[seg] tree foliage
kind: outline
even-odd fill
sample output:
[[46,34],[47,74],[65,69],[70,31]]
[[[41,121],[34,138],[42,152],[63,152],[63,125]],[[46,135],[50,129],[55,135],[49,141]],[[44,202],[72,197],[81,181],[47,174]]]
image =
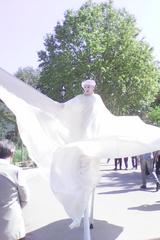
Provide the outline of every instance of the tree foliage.
[[[115,114],[134,114],[149,106],[154,101],[155,96],[159,89],[158,82],[160,75],[153,58],[152,49],[144,40],[139,37],[141,31],[137,28],[135,18],[124,10],[126,9],[118,10],[114,9],[112,3],[104,3],[98,4],[88,1],[77,11],[67,10],[64,16],[64,20],[62,23],[58,22],[53,34],[47,34],[44,42],[45,50],[38,53],[41,68],[40,85],[43,92],[57,101],[60,95],[59,91],[63,84],[66,88],[66,99],[70,98],[81,91],[80,86],[81,81],[88,78],[94,78],[97,83],[97,91],[102,97],[107,107]],[[75,87],[73,88],[73,83]]]
[[[13,138],[11,139],[15,141],[20,138],[19,137],[16,121],[14,114],[9,110],[5,104],[1,101],[0,104],[0,137],[3,138],[8,137]],[[39,72],[39,70],[36,70],[31,67],[27,67],[23,68],[19,68],[17,72],[16,71],[15,76],[28,84],[36,88],[38,88]]]
[[28,67],[22,68],[20,67],[15,74],[15,76],[23,81],[28,84],[35,88],[38,88],[39,84],[39,81],[40,73],[38,69],[34,69],[33,67],[26,66]]
[[3,139],[1,138],[6,138],[6,137],[10,131],[10,134],[11,132],[12,134],[16,127],[16,123],[15,116],[13,114],[6,106],[1,100],[0,102],[0,138]]
[[148,118],[150,119],[151,123],[155,124],[156,126],[160,126],[160,107],[158,106],[157,106],[153,108],[148,112]]

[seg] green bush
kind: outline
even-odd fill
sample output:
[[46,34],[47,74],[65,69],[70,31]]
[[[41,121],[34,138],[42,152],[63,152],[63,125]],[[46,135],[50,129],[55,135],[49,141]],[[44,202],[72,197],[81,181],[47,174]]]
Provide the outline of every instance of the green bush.
[[23,162],[27,160],[28,160],[28,153],[25,147],[21,147],[23,148],[16,148],[16,150],[14,154],[13,161],[14,163]]
[[148,118],[150,119],[152,123],[158,126],[160,126],[160,107],[158,106],[154,107],[156,108],[151,109],[151,110],[148,114]]

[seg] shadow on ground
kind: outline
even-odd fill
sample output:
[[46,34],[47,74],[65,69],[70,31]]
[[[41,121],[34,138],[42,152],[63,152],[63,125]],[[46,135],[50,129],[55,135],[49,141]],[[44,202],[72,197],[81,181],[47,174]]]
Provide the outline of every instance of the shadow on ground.
[[130,189],[134,187],[138,184],[141,184],[141,176],[140,172],[134,171],[125,171],[121,170],[123,171],[112,171],[104,173],[103,174],[102,176],[103,182],[102,182],[98,185],[99,189],[101,187],[112,187],[116,185],[118,187],[124,187]]
[[[62,220],[49,224],[31,232],[27,233],[26,240],[77,240],[82,240],[83,238],[83,226],[81,226],[72,230],[69,229],[69,225],[71,221],[67,219],[68,220]],[[117,226],[109,223],[105,221],[98,220],[94,220],[94,227],[91,231],[91,239],[94,240],[99,240],[97,239],[104,240],[115,240],[120,234],[123,230],[122,226]]]
[[160,204],[147,204],[146,205],[142,205],[135,207],[129,208],[127,209],[132,210],[147,211],[160,211]]
[[[145,190],[140,189],[141,181],[141,173],[136,171],[127,171],[123,170],[121,171],[113,171],[107,172],[102,175],[101,181],[98,185],[97,188],[99,192],[99,194],[119,194],[127,192],[142,191],[144,191]],[[147,183],[150,184],[151,184],[145,191],[146,191],[155,192],[155,188],[153,179],[150,177],[147,178]],[[115,190],[109,191],[105,191],[107,186],[108,190],[111,186],[113,190],[115,186]],[[153,183],[153,187],[152,185],[152,182]],[[116,189],[119,188],[118,190]]]

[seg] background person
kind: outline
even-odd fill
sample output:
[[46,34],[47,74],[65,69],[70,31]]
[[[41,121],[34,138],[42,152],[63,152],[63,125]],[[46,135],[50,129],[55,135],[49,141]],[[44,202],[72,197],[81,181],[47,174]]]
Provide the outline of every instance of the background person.
[[129,169],[128,168],[128,157],[124,157],[124,160],[125,170]]
[[132,167],[133,169],[137,169],[138,165],[138,157],[137,156],[133,156],[131,157],[132,163]]
[[160,151],[155,151],[157,152],[153,152],[154,160],[155,171],[158,178],[160,177]]
[[28,189],[22,174],[22,170],[18,167],[11,164],[11,162],[14,150],[12,144],[5,140],[0,142],[0,240],[25,240],[25,229],[24,222],[22,214],[22,209],[28,201],[29,196]]
[[158,178],[155,172],[154,171],[153,165],[154,159],[151,153],[146,153],[142,155],[140,155],[140,163],[141,169],[142,183],[141,187],[142,189],[146,189],[147,187],[146,185],[147,181],[147,175],[152,175],[153,178],[156,184],[156,191],[158,191],[160,186],[160,183]]
[[[115,167],[114,170],[117,170],[119,165],[119,169],[122,170],[122,158],[116,158],[114,159],[115,163]],[[128,157],[124,157],[124,162],[125,168],[127,171],[128,167]]]
[[114,159],[115,165],[114,171],[115,170],[119,169],[118,168],[118,165],[120,170],[122,169],[122,158],[116,158]]

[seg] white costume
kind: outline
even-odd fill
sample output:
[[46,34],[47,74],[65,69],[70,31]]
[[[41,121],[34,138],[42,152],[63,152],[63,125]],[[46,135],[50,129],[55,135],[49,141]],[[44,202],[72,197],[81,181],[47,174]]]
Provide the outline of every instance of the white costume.
[[64,207],[69,216],[73,219],[80,220],[83,215],[85,209],[92,189],[96,185],[99,178],[99,162],[101,158],[109,158],[138,155],[147,152],[155,151],[160,149],[160,128],[145,124],[139,117],[123,117],[119,117],[115,116],[108,111],[102,101],[100,96],[96,94],[92,94],[91,96],[79,95],[65,103],[59,103],[52,100],[42,94],[9,74],[3,70],[0,70],[0,97],[16,116],[19,130],[21,137],[28,150],[30,156],[36,163],[50,174],[51,188]]

